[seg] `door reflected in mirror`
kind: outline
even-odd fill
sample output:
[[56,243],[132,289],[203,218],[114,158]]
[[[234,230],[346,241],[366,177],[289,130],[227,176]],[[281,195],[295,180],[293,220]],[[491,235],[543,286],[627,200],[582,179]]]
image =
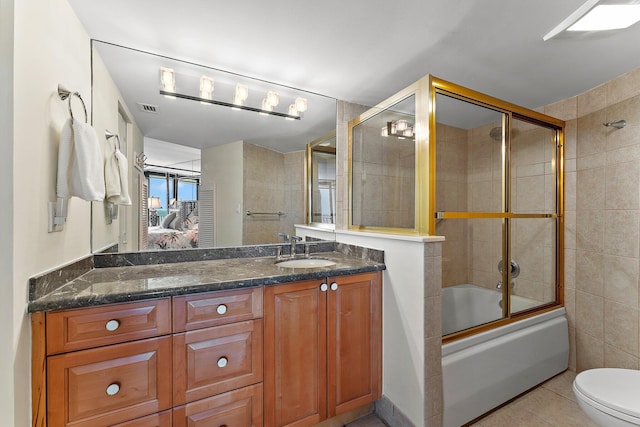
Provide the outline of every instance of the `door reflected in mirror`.
[[[203,65],[94,40],[92,46],[92,68],[93,126],[99,133],[118,131],[128,141],[125,155],[128,160],[132,206],[119,206],[119,221],[108,221],[105,203],[95,201],[92,207],[92,252],[114,250],[127,252],[149,250],[217,247],[277,243],[277,232],[295,233],[294,225],[308,223],[308,203],[305,197],[305,149],[308,143],[336,130],[336,100],[322,95],[220,70]],[[318,183],[318,222],[333,221],[335,209],[335,164],[333,184],[325,176],[329,159],[316,162],[316,169],[322,168],[322,184]],[[160,208],[149,206],[150,197],[160,198]],[[110,148],[106,140],[101,142],[106,153]],[[174,84],[168,90],[167,82]]]

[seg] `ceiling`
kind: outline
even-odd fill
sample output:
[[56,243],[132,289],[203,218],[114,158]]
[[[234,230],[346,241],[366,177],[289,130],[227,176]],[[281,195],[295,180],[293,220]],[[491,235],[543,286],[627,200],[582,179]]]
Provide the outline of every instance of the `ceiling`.
[[547,0],[525,1],[501,0],[326,0],[313,2],[306,0],[237,1],[185,0],[178,2],[163,0],[68,0],[91,38],[184,60],[364,105],[374,105],[427,74],[433,75],[528,108],[536,108],[579,94],[640,66],[640,23],[622,32],[580,33],[573,36],[562,35],[545,42],[541,38],[582,4],[584,0]]

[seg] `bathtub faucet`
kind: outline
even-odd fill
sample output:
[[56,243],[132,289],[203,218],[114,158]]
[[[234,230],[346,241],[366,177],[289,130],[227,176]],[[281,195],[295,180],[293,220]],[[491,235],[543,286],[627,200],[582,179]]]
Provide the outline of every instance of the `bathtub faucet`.
[[[503,283],[501,280],[497,282],[496,287],[498,289],[502,289]],[[513,290],[515,286],[515,280],[512,279],[510,282],[510,289]]]

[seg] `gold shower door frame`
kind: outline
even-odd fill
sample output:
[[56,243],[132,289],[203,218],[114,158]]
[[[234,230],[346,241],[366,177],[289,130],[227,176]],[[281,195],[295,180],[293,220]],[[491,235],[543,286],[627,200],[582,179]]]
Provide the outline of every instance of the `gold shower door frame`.
[[[455,84],[430,76],[429,113],[429,198],[428,206],[429,228],[430,235],[435,233],[437,219],[502,219],[502,255],[503,265],[508,265],[511,258],[511,222],[516,219],[550,218],[556,220],[556,236],[555,301],[516,313],[511,313],[510,304],[510,289],[511,275],[510,268],[504,268],[502,274],[502,283],[508,284],[502,287],[503,315],[501,319],[443,336],[443,343],[448,342],[494,328],[561,307],[564,303],[564,203],[563,186],[564,162],[564,121],[489,96]],[[436,107],[436,94],[440,94],[503,113],[502,170],[502,212],[436,212]],[[513,213],[511,205],[511,125],[514,119],[540,126],[554,131],[556,148],[556,213]]]

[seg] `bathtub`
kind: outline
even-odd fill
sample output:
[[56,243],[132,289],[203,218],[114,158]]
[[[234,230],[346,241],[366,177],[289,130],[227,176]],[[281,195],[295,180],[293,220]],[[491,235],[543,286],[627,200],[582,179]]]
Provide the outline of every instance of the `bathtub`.
[[[442,346],[443,404],[443,427],[458,427],[472,420],[538,384],[567,369],[569,354],[568,326],[564,307],[449,343]],[[443,334],[498,319],[503,315],[500,306],[501,292],[472,285],[459,285],[442,289],[442,312]],[[540,304],[527,298],[512,296],[512,303],[517,311]]]

